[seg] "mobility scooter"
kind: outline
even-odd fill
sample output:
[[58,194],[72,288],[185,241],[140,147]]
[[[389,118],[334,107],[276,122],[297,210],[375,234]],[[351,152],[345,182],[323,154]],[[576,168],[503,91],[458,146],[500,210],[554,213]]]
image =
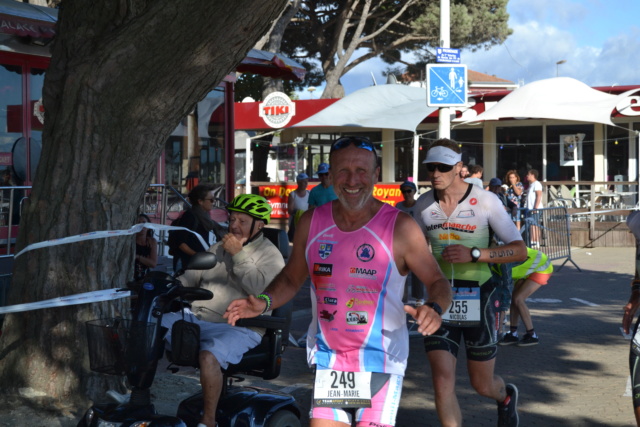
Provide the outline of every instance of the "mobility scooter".
[[[132,304],[131,319],[103,319],[87,322],[90,363],[92,371],[115,375],[126,375],[131,389],[131,394],[128,402],[96,404],[88,410],[78,424],[79,427],[160,427],[197,426],[202,414],[203,400],[201,391],[180,403],[176,416],[157,414],[151,399],[150,389],[160,360],[165,349],[164,335],[166,330],[160,326],[163,314],[190,301],[212,299],[211,291],[199,288],[184,287],[177,278],[182,272],[178,272],[173,276],[163,272],[153,271],[140,281],[127,285],[135,296]],[[237,375],[247,374],[271,380],[279,375],[282,353],[287,344],[291,317],[291,303],[272,311],[272,316],[259,316],[254,319],[242,319],[242,326],[257,326],[265,328],[266,332],[260,345],[245,354],[240,362],[223,370],[224,385],[217,409],[216,418],[219,427],[300,427],[300,408],[292,396],[272,390],[249,386],[237,386],[232,383],[244,380]],[[211,269],[216,263],[214,254],[203,252],[195,255],[186,269]]]

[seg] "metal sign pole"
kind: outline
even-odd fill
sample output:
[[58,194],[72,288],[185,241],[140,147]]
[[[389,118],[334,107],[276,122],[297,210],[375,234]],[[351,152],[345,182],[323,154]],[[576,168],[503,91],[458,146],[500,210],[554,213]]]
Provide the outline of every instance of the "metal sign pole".
[[[450,0],[440,0],[440,46],[444,48],[450,48]],[[439,121],[438,134],[439,138],[450,138],[450,107],[441,107],[439,110]]]

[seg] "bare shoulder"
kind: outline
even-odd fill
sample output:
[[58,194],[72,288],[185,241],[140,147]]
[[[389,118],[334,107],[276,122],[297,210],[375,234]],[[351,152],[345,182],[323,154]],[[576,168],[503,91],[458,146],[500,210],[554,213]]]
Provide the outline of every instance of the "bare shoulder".
[[417,239],[425,240],[419,225],[412,216],[405,212],[401,212],[397,215],[394,231],[394,240],[398,243],[402,243],[406,244]]

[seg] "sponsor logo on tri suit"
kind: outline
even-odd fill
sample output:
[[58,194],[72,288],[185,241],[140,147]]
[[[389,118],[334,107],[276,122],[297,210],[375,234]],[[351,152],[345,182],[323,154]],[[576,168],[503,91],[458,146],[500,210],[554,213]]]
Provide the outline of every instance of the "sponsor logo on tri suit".
[[460,236],[456,235],[458,234],[451,233],[445,234],[441,233],[438,235],[438,239],[441,240],[460,240]]
[[350,267],[349,272],[349,277],[366,279],[375,280],[377,279],[376,275],[377,271],[372,269],[367,269],[356,267]]
[[475,217],[475,214],[473,210],[463,210],[465,211],[460,211],[457,216],[457,218],[468,218]]
[[314,275],[319,276],[324,276],[331,277],[332,275],[332,269],[333,265],[331,264],[318,263],[314,263],[313,272]]
[[375,252],[374,247],[368,244],[363,244],[358,247],[356,254],[358,259],[363,262],[367,262],[371,261],[374,257],[375,256]]
[[323,303],[325,304],[332,305],[337,305],[337,298],[331,297],[324,297]]
[[347,324],[352,325],[358,325],[367,324],[368,322],[368,313],[363,311],[348,311],[346,314],[346,318]]
[[336,291],[334,284],[322,284],[320,285],[319,285],[315,288],[319,291]]
[[476,230],[477,226],[470,224],[459,224],[451,222],[445,222],[441,224],[437,224],[426,226],[426,231],[430,231],[438,229],[451,230],[455,230],[461,232],[472,233]]
[[334,317],[337,312],[337,310],[332,313],[326,310],[321,310],[320,313],[319,320],[327,322],[330,322],[334,320]]
[[474,205],[476,205],[478,201],[477,200],[476,198],[471,198],[469,202],[469,204],[473,206]]
[[355,298],[350,298],[345,305],[349,308],[351,308],[355,305],[359,306],[360,305],[373,305],[375,301],[369,300],[364,300],[358,299],[354,297]]
[[325,238],[332,238],[335,236],[332,234],[324,234],[320,237]]
[[332,251],[333,247],[333,243],[321,243],[319,246],[318,253],[321,259],[327,259],[330,255]]
[[345,331],[348,332],[356,333],[360,333],[364,332],[364,329],[354,329],[346,328]]
[[376,293],[380,292],[376,289],[368,288],[366,286],[354,285],[349,285],[347,289],[345,290],[349,293]]

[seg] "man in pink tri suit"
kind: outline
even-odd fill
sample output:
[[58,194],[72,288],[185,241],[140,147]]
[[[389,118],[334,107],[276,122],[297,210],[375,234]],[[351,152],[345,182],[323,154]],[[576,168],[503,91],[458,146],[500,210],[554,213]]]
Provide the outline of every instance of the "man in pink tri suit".
[[[401,395],[402,383],[409,351],[406,312],[415,317],[419,333],[430,335],[440,328],[442,307],[448,307],[451,301],[451,288],[427,247],[425,237],[412,217],[374,198],[372,193],[380,172],[374,146],[367,138],[343,137],[333,143],[330,153],[330,173],[338,199],[306,212],[300,220],[289,262],[262,294],[231,302],[225,315],[232,325],[239,318],[251,317],[284,304],[294,296],[307,277],[311,277],[312,307],[313,319],[310,325],[307,341],[308,363],[317,368],[310,418],[312,427],[349,426],[394,426]],[[425,305],[416,308],[402,304],[405,279],[410,270],[427,286],[429,298]]]

